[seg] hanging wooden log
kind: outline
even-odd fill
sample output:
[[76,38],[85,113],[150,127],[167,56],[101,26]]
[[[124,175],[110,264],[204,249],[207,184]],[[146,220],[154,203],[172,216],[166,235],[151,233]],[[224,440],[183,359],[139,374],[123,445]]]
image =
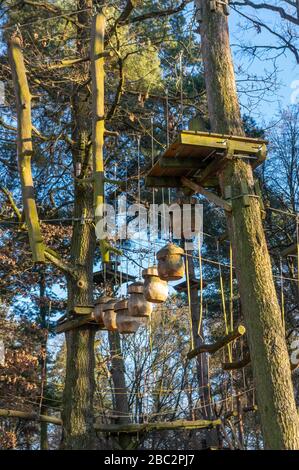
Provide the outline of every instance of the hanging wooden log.
[[[222,363],[222,366],[223,370],[227,370],[227,371],[231,370],[235,370],[243,368],[249,364],[250,364],[251,361],[249,353],[244,355],[244,358],[238,361],[230,362],[226,363]],[[296,370],[299,366],[299,363],[297,364],[290,363],[290,367],[292,372]]]
[[151,315],[153,308],[153,304],[147,301],[144,296],[144,284],[141,282],[136,282],[128,286],[128,292],[129,296],[128,301],[128,312],[130,316],[137,317],[148,317]]
[[162,303],[166,301],[168,296],[168,286],[167,281],[162,280],[159,276],[157,267],[153,266],[155,267],[150,267],[142,271],[142,276],[144,280],[144,296],[146,300],[152,303],[157,304]]
[[[105,24],[105,16],[101,13],[94,16],[92,20],[91,37],[91,53],[90,51],[91,65],[92,93],[92,138],[93,160],[94,203],[95,215],[95,224],[98,237],[97,227],[103,222],[104,214],[104,160],[103,155],[105,128],[104,90],[104,46]],[[101,238],[99,240],[103,262],[109,262],[109,253],[107,241]]]
[[204,344],[189,352],[187,356],[188,359],[191,359],[202,353],[208,353],[212,354],[215,353],[224,347],[245,334],[246,328],[242,325],[240,325],[231,332],[214,343],[210,344]]
[[135,334],[142,323],[141,318],[130,316],[128,309],[128,299],[123,299],[115,304],[116,320],[117,328],[120,333],[125,334]]
[[11,68],[16,99],[18,131],[17,136],[17,142],[18,164],[22,189],[22,197],[26,223],[28,230],[30,245],[34,262],[45,262],[44,245],[41,233],[36,204],[35,199],[33,181],[31,167],[31,158],[33,153],[32,138],[31,99],[32,97],[29,90],[21,44],[21,39],[15,34],[9,42],[9,60]]
[[250,357],[249,353],[247,354],[245,354],[243,358],[240,360],[226,363],[222,363],[222,369],[227,371],[234,370],[242,369],[250,363]]
[[103,308],[106,303],[114,299],[110,298],[112,297],[105,296],[103,296],[101,297],[95,301],[94,314],[94,318],[97,323],[102,326],[104,326],[103,313]]
[[95,423],[95,430],[100,432],[107,433],[138,433],[154,431],[173,430],[178,430],[207,429],[211,429],[221,425],[221,419],[217,419],[215,420],[197,420],[193,421],[183,420],[178,420],[170,422],[157,422],[137,424],[109,424]]
[[173,281],[181,279],[185,275],[184,260],[183,258],[184,254],[184,250],[180,247],[172,243],[167,244],[167,245],[157,252],[158,268],[158,273],[160,278],[165,281]]
[[116,316],[116,312],[114,308],[117,301],[114,299],[111,300],[103,305],[103,313],[102,315],[104,324],[108,331],[117,331]]

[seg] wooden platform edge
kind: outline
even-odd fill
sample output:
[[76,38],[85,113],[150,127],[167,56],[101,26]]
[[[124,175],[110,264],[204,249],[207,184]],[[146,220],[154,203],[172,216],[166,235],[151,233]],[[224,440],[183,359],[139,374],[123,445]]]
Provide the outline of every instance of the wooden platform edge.
[[157,422],[137,424],[134,423],[130,424],[106,424],[96,423],[94,427],[96,431],[107,433],[129,433],[137,433],[153,431],[160,430],[176,430],[183,429],[181,430],[200,429],[208,429],[216,427],[221,425],[221,419],[215,420],[199,420],[193,421],[183,420],[179,420],[171,422]]
[[64,321],[63,323],[57,325],[55,329],[56,334],[64,333],[64,332],[84,326],[86,324],[90,324],[88,325],[93,326],[99,329],[105,329],[100,324],[95,322],[93,315],[94,314],[89,314],[73,319]]

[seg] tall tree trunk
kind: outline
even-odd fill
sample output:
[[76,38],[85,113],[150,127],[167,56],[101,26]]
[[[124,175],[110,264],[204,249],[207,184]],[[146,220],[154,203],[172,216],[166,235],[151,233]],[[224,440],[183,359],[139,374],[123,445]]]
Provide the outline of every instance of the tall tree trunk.
[[[295,404],[288,353],[281,318],[281,314],[273,280],[271,264],[263,228],[259,202],[256,198],[249,197],[249,207],[244,207],[242,198],[232,199],[232,213],[227,215],[228,228],[233,248],[234,258],[242,305],[247,328],[251,359],[255,380],[265,448],[270,449],[299,449],[299,420]],[[211,125],[213,132],[240,135],[244,135],[238,99],[229,39],[228,23],[221,4],[218,3],[216,11],[211,11],[210,0],[196,0],[196,6],[201,9],[202,19],[200,26],[202,56],[204,65],[208,104]],[[253,175],[251,166],[243,159],[233,159],[219,175],[222,192],[226,186],[231,186],[233,197],[242,194],[241,182],[245,182],[249,188],[253,188]]]
[[[196,361],[197,379],[199,390],[201,413],[202,419],[209,420],[216,419],[210,405],[209,374],[208,355],[205,353],[197,356]],[[190,304],[191,309],[192,325],[193,347],[196,348],[202,345],[204,342],[202,338],[203,332],[202,326],[199,334],[200,311],[198,291],[197,286],[190,288]],[[202,448],[210,447],[220,445],[216,428],[203,431],[204,435],[201,445]],[[190,280],[195,277],[194,264],[192,257],[188,257],[188,275]]]
[[[42,386],[40,408],[40,414],[44,415],[48,415],[48,407],[44,403],[44,396],[45,388],[47,384],[47,336],[43,338],[41,344],[41,358],[40,362]],[[47,312],[47,308],[45,303],[46,285],[46,280],[43,268],[40,274],[39,288],[40,312],[39,311],[40,317],[39,322],[42,329],[46,332],[47,327],[46,316]],[[48,435],[48,422],[40,422],[40,450],[49,450]]]
[[[115,423],[120,424],[126,424],[130,423],[127,390],[125,378],[125,365],[121,349],[120,336],[118,332],[108,332],[112,367],[111,372],[114,390],[114,409],[116,416]],[[123,449],[127,449],[131,442],[130,436],[125,434],[120,434],[118,440],[119,446]]]
[[[89,63],[81,65],[81,82],[85,84],[74,87],[73,91],[72,114],[72,137],[75,143],[72,149],[73,156],[74,172],[78,178],[75,181],[74,216],[76,220],[74,224],[71,245],[71,261],[76,267],[80,280],[76,281],[72,278],[68,278],[68,310],[71,311],[74,305],[93,305],[93,271],[95,244],[95,234],[91,221],[93,217],[93,196],[92,185],[79,182],[84,178],[89,177],[92,166],[92,157],[90,145],[91,121],[90,117],[91,105],[90,94],[86,85],[89,77]],[[94,371],[95,364],[94,347],[95,329],[91,326],[84,326],[66,333],[67,357],[65,386],[63,400],[63,426],[62,449],[93,449],[95,444],[95,434],[93,426],[93,399],[95,386]],[[92,0],[78,0],[77,4],[78,12],[77,41],[77,51],[82,57],[87,55],[90,32],[92,9]]]

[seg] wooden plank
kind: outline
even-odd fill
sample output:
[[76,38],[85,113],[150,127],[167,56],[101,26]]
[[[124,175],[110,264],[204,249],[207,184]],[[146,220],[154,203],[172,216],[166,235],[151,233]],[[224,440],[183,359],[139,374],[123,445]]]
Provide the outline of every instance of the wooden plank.
[[186,145],[192,145],[196,146],[209,147],[212,149],[220,149],[227,150],[229,147],[230,151],[238,153],[238,152],[250,155],[261,155],[266,146],[266,142],[261,140],[254,139],[248,138],[242,138],[235,136],[228,136],[226,135],[222,136],[218,134],[201,133],[192,133],[184,131],[180,135],[180,140],[181,144]]
[[71,313],[74,313],[80,315],[92,315],[92,314],[94,310],[94,306],[74,306],[72,309]]
[[267,145],[268,141],[263,139],[244,136],[238,136],[226,134],[221,134],[212,132],[202,131],[182,130],[177,139],[177,140],[181,141],[180,138],[181,134],[188,135],[195,135],[201,137],[208,137],[206,136],[216,139],[224,139],[234,141],[251,143],[257,145]]
[[197,181],[202,185],[212,176],[213,176],[218,172],[223,169],[223,168],[229,159],[227,155],[224,156],[219,158],[215,157],[213,161],[203,170],[199,173]]
[[[188,288],[187,283],[188,282],[184,281],[179,284],[173,286],[174,289],[178,292],[187,292]],[[200,289],[200,279],[192,278],[194,279],[190,279],[189,283],[191,289],[194,288]],[[203,280],[203,287],[206,287],[207,283],[207,282]]]
[[161,168],[169,168],[190,169],[198,169],[200,168],[201,160],[197,158],[193,157],[168,157],[162,156],[159,161],[159,164]]
[[193,421],[183,420],[178,420],[170,422],[157,422],[137,424],[108,424],[96,423],[94,427],[95,430],[100,432],[112,434],[125,433],[131,434],[154,431],[171,430],[178,430],[205,429],[209,429],[214,428],[222,424],[220,419],[215,420],[197,420]]
[[181,177],[160,176],[154,177],[156,176],[146,176],[145,181],[146,186],[149,187],[169,187],[178,188],[182,187]]
[[204,344],[195,349],[190,351],[187,356],[189,360],[193,358],[202,353],[206,353],[206,352],[211,354],[215,353],[221,349],[235,340],[241,337],[245,334],[246,328],[242,325],[240,325],[231,332],[214,343],[210,344]]
[[219,197],[215,194],[205,189],[199,185],[185,177],[181,177],[182,185],[188,187],[194,191],[194,193],[198,193],[203,195],[211,202],[212,202],[218,206],[223,208],[226,212],[231,212],[232,209],[230,204]]
[[58,334],[74,329],[78,328],[87,324],[98,328],[99,329],[104,329],[97,323],[96,323],[92,314],[88,314],[90,315],[84,315],[84,317],[80,318],[79,317],[74,319],[64,321],[63,323],[57,325],[54,331]]

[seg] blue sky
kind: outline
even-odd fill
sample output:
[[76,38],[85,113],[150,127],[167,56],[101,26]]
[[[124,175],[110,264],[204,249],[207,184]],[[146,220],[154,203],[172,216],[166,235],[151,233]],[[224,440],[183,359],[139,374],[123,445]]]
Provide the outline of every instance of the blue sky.
[[[294,81],[299,79],[299,74],[298,65],[293,54],[288,51],[277,60],[279,87],[257,103],[252,111],[253,116],[260,122],[268,122],[275,118],[278,110],[291,104],[291,97],[294,90],[290,87]],[[240,17],[236,12],[232,11],[229,18],[231,41],[232,45],[244,42],[244,44],[261,45],[277,44],[275,37],[264,30],[259,34],[254,30],[243,31],[239,24],[244,24],[245,20]],[[272,69],[272,62],[265,58],[262,60],[256,59],[251,63],[244,53],[237,53],[237,48],[233,47],[234,53],[235,68],[237,70],[239,66],[248,67],[250,73],[260,75],[265,74]],[[279,25],[281,22],[280,17],[276,14],[264,11],[259,13],[259,17],[270,26]],[[246,9],[246,13],[254,14],[254,9]],[[241,102],[245,102],[244,97],[241,96]],[[299,82],[295,86],[299,88]]]

